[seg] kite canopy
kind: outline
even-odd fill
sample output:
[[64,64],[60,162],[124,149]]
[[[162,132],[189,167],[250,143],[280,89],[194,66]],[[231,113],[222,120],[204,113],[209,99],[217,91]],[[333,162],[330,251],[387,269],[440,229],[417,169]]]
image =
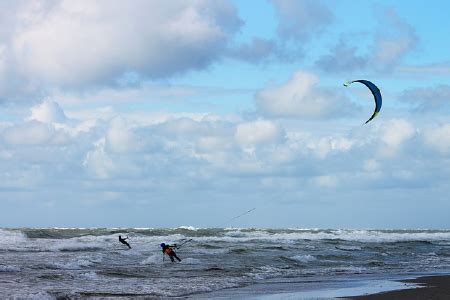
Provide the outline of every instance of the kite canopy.
[[365,123],[366,124],[377,116],[381,109],[382,103],[382,98],[381,93],[377,86],[371,82],[367,80],[355,80],[353,81],[349,81],[345,83],[344,82],[344,86],[348,86],[354,82],[358,82],[363,84],[370,89],[374,97],[375,103],[375,109],[373,114],[372,115]]

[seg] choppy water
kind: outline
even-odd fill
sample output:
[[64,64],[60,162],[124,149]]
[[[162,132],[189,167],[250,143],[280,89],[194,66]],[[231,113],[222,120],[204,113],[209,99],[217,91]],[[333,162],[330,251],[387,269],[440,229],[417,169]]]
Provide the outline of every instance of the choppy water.
[[[322,278],[332,276],[351,276],[355,274],[375,274],[441,273],[450,271],[450,230],[321,230],[299,229],[199,229],[187,227],[171,229],[0,229],[2,240],[0,248],[0,295],[20,298],[53,299],[59,297],[107,297],[112,296],[135,297],[183,296],[209,292],[226,288],[248,285],[270,278]],[[163,257],[159,246],[161,242],[179,244],[192,237],[191,241],[176,251],[183,260],[181,263],[172,263]],[[118,234],[130,236],[131,251],[118,242]]]

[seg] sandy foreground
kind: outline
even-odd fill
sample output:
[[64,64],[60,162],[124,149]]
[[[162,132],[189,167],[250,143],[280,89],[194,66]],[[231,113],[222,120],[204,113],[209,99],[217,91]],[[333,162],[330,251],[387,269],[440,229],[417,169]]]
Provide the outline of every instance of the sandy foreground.
[[443,299],[450,300],[450,275],[440,275],[438,276],[429,276],[419,277],[415,279],[406,279],[396,278],[382,279],[378,278],[342,279],[329,278],[322,281],[311,280],[273,281],[264,281],[259,284],[252,285],[244,287],[227,289],[215,292],[197,295],[187,298],[198,299],[257,299],[270,300],[281,299],[285,300],[304,299],[363,299],[377,300],[392,299]]
[[400,300],[407,299],[411,300],[418,299],[433,299],[435,300],[440,299],[444,300],[450,299],[450,276],[434,276],[420,277],[416,279],[406,280],[401,281],[407,284],[417,284],[420,288],[398,290],[369,295],[360,296],[347,298],[348,299],[371,300],[397,299]]

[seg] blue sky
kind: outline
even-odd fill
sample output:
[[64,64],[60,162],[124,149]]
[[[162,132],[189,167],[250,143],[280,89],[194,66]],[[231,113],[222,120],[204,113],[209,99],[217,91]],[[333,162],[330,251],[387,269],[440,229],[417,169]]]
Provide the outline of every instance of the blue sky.
[[[204,227],[224,226],[227,220],[254,207],[255,211],[226,226],[248,227],[353,228],[449,228],[450,158],[450,44],[449,3],[445,1],[295,1],[291,0],[249,1],[2,1],[0,7],[0,227],[39,226],[80,227],[171,227],[185,225]],[[367,125],[361,125],[372,115],[374,103],[368,90],[356,84],[346,88],[341,85],[350,79],[368,79],[380,86],[384,99],[381,114]]]

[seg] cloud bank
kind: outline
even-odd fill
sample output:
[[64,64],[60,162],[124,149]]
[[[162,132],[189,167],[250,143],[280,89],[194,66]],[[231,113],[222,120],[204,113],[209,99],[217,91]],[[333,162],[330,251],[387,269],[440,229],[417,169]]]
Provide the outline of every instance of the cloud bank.
[[36,92],[42,85],[53,88],[79,88],[98,85],[113,84],[120,80],[127,80],[127,74],[135,73],[144,78],[164,78],[191,70],[203,69],[221,57],[229,41],[242,24],[235,9],[228,1],[173,1],[167,2],[134,0],[125,2],[117,1],[79,1],[75,3],[68,1],[57,1],[9,2],[3,5],[11,13],[2,22],[10,31],[1,32],[3,38],[0,48],[0,93],[5,98],[8,94],[7,86],[16,85],[21,88]]

